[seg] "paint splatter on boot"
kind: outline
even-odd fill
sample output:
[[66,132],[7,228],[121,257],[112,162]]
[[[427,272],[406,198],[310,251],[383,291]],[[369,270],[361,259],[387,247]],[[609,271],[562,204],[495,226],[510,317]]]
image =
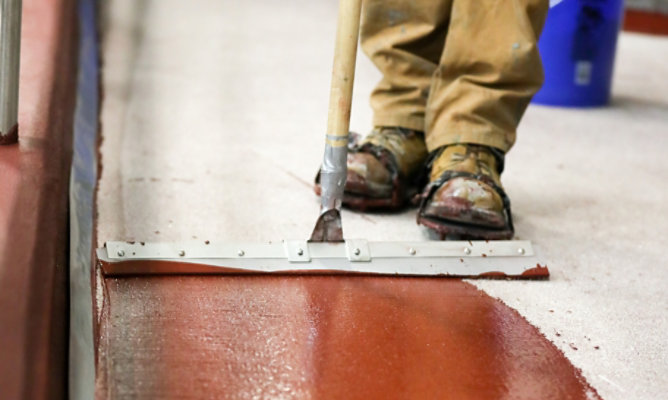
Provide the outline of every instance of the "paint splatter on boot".
[[430,181],[423,192],[417,219],[419,223],[437,232],[442,238],[471,239],[511,239],[514,232],[510,207],[510,202],[501,185],[500,174],[503,169],[503,153],[490,147],[468,144],[457,144],[445,147],[432,154],[429,164],[430,170]]
[[[344,206],[360,211],[373,210],[401,210],[418,191],[416,180],[428,156],[423,133],[418,131],[396,127],[380,127],[375,129],[366,137],[360,141],[358,135],[351,134],[351,142],[349,146],[347,162],[347,178],[343,200]],[[316,178],[315,192],[320,195],[319,174]]]

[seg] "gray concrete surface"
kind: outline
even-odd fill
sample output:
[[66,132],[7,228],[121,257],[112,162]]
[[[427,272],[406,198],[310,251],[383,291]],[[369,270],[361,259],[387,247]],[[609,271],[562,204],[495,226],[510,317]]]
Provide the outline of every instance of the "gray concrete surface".
[[[270,241],[309,236],[319,207],[310,187],[322,153],[337,3],[300,0],[237,2],[201,0],[191,2],[118,0],[107,3],[104,39],[103,171],[99,196],[99,245],[108,240],[172,241],[185,240]],[[477,281],[476,285],[515,308],[559,347],[605,399],[659,399],[668,392],[668,316],[668,263],[664,254],[668,236],[668,145],[668,38],[623,34],[620,41],[612,104],[609,108],[582,110],[530,106],[519,132],[519,142],[508,157],[504,183],[513,203],[518,238],[533,240],[553,273],[549,282]],[[382,240],[428,240],[428,234],[414,223],[414,209],[395,215],[344,213],[345,236]],[[364,133],[370,128],[371,114],[367,98],[380,75],[363,55],[359,59],[351,128]]]

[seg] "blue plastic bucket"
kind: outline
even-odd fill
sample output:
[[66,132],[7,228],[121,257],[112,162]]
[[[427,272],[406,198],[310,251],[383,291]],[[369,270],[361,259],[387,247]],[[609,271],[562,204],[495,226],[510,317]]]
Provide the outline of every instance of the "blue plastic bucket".
[[533,98],[534,103],[560,106],[583,107],[606,105],[609,101],[617,39],[622,22],[623,10],[623,0],[551,0],[551,7],[538,45],[545,71],[545,81],[543,87]]

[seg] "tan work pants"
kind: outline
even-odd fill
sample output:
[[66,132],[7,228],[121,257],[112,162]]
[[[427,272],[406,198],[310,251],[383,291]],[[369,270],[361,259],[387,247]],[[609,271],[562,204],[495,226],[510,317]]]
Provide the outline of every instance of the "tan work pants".
[[495,147],[505,152],[513,145],[518,124],[531,98],[540,87],[543,80],[542,67],[536,45],[548,8],[548,0],[365,0],[361,32],[361,44],[363,49],[383,74],[383,78],[371,95],[375,126],[398,126],[426,132],[427,148],[432,151],[442,146],[457,143],[472,143]]

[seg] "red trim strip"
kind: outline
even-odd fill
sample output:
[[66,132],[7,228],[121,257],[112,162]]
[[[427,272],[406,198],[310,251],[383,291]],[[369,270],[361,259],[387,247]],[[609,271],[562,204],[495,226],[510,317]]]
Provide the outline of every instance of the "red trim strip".
[[633,32],[654,34],[661,35],[668,35],[668,15],[664,14],[633,10],[629,10],[627,9],[625,13],[624,30]]

